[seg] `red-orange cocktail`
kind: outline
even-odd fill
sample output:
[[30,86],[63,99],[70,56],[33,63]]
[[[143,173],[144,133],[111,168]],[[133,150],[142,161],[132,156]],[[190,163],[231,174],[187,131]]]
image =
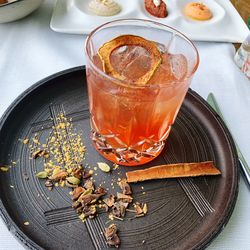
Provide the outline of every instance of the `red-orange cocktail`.
[[[139,165],[150,161],[159,155],[164,145],[188,89],[192,77],[198,65],[198,54],[192,43],[180,33],[164,25],[143,20],[120,20],[103,25],[91,33],[86,42],[87,66],[87,76],[89,100],[91,117],[92,139],[96,148],[105,158],[122,165]],[[116,45],[107,56],[102,54],[100,48],[104,50],[112,45],[106,43],[113,39]],[[122,36],[122,44],[116,41]],[[104,56],[108,58],[105,65]],[[159,51],[154,52],[155,48]]]

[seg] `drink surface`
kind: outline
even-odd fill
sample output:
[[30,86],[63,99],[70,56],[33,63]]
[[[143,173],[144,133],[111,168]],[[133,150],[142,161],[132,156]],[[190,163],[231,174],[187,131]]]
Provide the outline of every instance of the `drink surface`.
[[[152,66],[152,59],[150,54],[145,48],[133,45],[134,46],[124,46],[114,49],[110,56],[110,61],[115,70],[121,74],[125,79],[122,83],[118,82],[111,78],[104,77],[95,69],[90,67],[87,73],[88,81],[88,87],[90,103],[91,123],[93,131],[93,140],[96,147],[103,156],[117,163],[127,165],[143,164],[149,161],[159,154],[163,148],[167,137],[181,105],[189,86],[190,79],[187,75],[188,69],[188,61],[182,54],[172,54],[168,53],[163,45],[158,45],[162,55],[162,62],[148,83],[139,86],[132,83],[137,79],[142,76],[150,70]],[[102,70],[102,63],[98,55],[95,55],[93,59],[95,65]]]

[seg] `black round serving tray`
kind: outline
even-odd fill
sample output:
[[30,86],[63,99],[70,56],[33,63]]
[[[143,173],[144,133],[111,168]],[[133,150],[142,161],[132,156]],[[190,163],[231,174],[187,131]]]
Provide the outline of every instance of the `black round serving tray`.
[[[8,228],[24,245],[28,249],[107,249],[103,234],[108,221],[107,214],[102,213],[95,219],[81,222],[71,207],[72,202],[69,193],[69,187],[59,187],[50,191],[45,187],[43,182],[35,177],[34,172],[42,170],[42,161],[29,159],[29,148],[18,139],[30,138],[37,132],[42,140],[47,137],[52,128],[54,115],[63,111],[68,118],[72,118],[73,124],[78,133],[83,135],[83,139],[87,149],[86,162],[93,166],[98,162],[109,162],[97,153],[91,144],[85,67],[78,67],[60,72],[38,82],[18,97],[2,117],[0,123],[0,163],[10,165],[13,161],[17,163],[6,173],[0,172],[0,213]],[[129,220],[129,214],[124,221],[115,221],[120,230],[121,244],[120,249],[200,249],[206,247],[211,241],[222,229],[229,219],[236,201],[238,190],[238,162],[233,140],[223,122],[202,98],[193,91],[189,90],[173,127],[165,148],[159,157],[148,164],[138,167],[121,167],[118,173],[125,176],[125,172],[154,165],[177,162],[195,162],[212,160],[221,171],[223,175],[217,176],[163,180],[154,180],[132,185],[135,200],[148,203],[148,214],[142,218]],[[95,177],[97,183],[105,179],[107,187],[111,190],[110,180],[118,177],[116,171],[109,175],[100,172]],[[114,188],[114,194],[120,189]],[[23,225],[28,221],[30,225]]]

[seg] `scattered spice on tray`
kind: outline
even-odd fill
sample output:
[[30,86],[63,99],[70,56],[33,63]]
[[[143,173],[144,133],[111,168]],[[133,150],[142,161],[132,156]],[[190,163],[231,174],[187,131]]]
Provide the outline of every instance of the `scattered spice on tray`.
[[85,147],[81,139],[81,136],[73,132],[73,128],[72,124],[63,114],[59,114],[54,122],[55,126],[54,126],[49,138],[47,138],[46,144],[40,144],[37,133],[34,138],[30,139],[26,139],[22,142],[27,142],[28,140],[32,143],[30,146],[31,156],[33,159],[42,158],[44,159],[44,169],[36,174],[36,177],[43,179],[48,179],[45,184],[50,189],[52,189],[54,185],[62,186],[66,185],[70,187],[74,187],[80,184],[80,180],[82,176],[86,178],[92,175],[87,172],[83,171],[83,167],[82,163],[85,155]]
[[[98,167],[89,170],[90,166],[84,162],[86,149],[82,141],[81,136],[73,132],[73,126],[71,121],[66,118],[63,114],[59,114],[56,120],[51,133],[45,144],[40,143],[38,133],[32,138],[22,140],[23,144],[29,145],[32,160],[43,159],[43,171],[36,173],[36,177],[40,179],[44,179],[44,184],[50,191],[55,187],[60,187],[67,186],[71,189],[70,194],[72,198],[72,205],[79,217],[83,222],[87,219],[94,219],[99,212],[105,212],[111,221],[116,220],[123,221],[127,212],[134,212],[134,219],[144,216],[147,212],[147,204],[134,201],[132,194],[132,189],[125,178],[111,178],[111,186],[113,190],[116,183],[122,190],[115,195],[108,192],[108,188],[103,187],[104,181],[97,186],[94,179],[95,171],[99,169],[103,172],[108,174],[112,171],[119,169],[119,165],[115,164],[111,168],[107,163],[101,162],[96,163]],[[116,224],[111,224],[104,232],[108,247],[109,246],[119,247],[120,243],[120,239],[118,236],[118,230]]]
[[[72,205],[79,217],[83,222],[87,219],[93,219],[97,216],[98,212],[106,212],[108,218],[112,221],[117,220],[122,221],[126,218],[126,213],[133,213],[134,217],[129,217],[129,220],[144,217],[148,212],[148,205],[134,200],[132,188],[128,183],[155,179],[185,177],[207,175],[217,175],[221,174],[212,161],[193,163],[183,163],[162,165],[140,170],[131,171],[126,173],[126,178],[114,178],[109,173],[120,168],[116,163],[111,168],[107,163],[101,162],[96,163],[98,167],[91,168],[85,161],[85,156],[86,148],[82,141],[81,136],[73,131],[73,126],[71,120],[67,119],[61,112],[54,121],[54,125],[50,134],[45,143],[41,143],[39,139],[39,135],[35,134],[33,138],[28,138],[21,140],[23,144],[29,146],[31,158],[35,160],[39,159],[43,160],[43,168],[40,172],[36,173],[36,177],[40,179],[44,179],[44,184],[50,191],[55,187],[62,187],[66,186],[71,188],[70,194],[72,198]],[[108,246],[118,248],[121,242],[118,233],[118,229],[115,224],[111,224],[105,230],[104,234]],[[103,172],[110,175],[110,184],[113,190],[116,183],[121,191],[114,194],[108,192],[109,188],[104,187],[105,180],[97,185],[96,181],[93,177],[98,174],[94,173],[99,169]],[[8,171],[11,166],[0,165],[0,171]],[[143,186],[141,186],[142,194],[146,194]],[[27,174],[23,174],[24,178],[28,180]],[[24,225],[29,225],[29,222],[24,222]],[[13,161],[12,166],[18,164]],[[14,189],[14,186],[9,186]],[[144,244],[145,240],[141,242]]]

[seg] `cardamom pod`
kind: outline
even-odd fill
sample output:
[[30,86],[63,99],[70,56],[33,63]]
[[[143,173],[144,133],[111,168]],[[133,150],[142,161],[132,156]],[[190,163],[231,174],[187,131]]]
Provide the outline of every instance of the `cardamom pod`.
[[72,176],[73,177],[69,177],[65,179],[68,181],[68,182],[73,184],[74,185],[79,185],[80,183],[80,179],[77,178]]
[[99,162],[97,163],[100,170],[104,172],[110,172],[110,170],[111,170],[109,165],[105,163],[101,162]]
[[44,179],[48,177],[48,173],[45,171],[40,171],[42,172],[38,172],[36,175],[37,178]]

